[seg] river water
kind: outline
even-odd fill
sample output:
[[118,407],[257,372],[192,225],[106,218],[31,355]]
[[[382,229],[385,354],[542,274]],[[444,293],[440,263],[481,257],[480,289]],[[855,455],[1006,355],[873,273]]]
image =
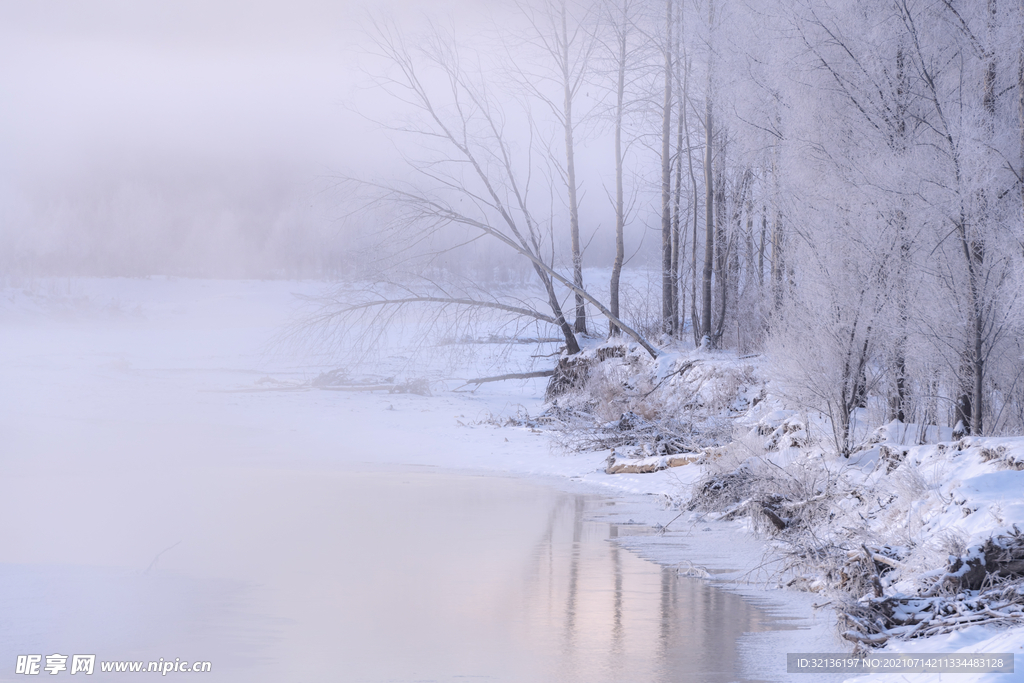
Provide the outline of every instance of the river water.
[[[588,460],[549,452],[549,439],[535,430],[474,427],[474,417],[515,412],[515,403],[538,393],[481,396],[440,391],[434,397],[268,390],[278,377],[297,382],[309,378],[306,366],[265,368],[261,345],[279,327],[294,284],[143,280],[86,282],[54,312],[7,311],[0,354],[0,536],[0,680],[27,680],[15,671],[18,656],[96,655],[94,681],[153,680],[153,674],[103,673],[102,662],[210,662],[205,681],[258,683],[469,681],[596,683],[611,681],[728,681],[784,678],[785,656],[763,646],[752,659],[749,634],[789,627],[738,595],[642,558],[631,550],[650,528],[627,523],[623,500],[575,487],[565,477],[593,470]],[[682,560],[690,554],[670,535],[659,538]],[[557,487],[539,477],[502,475],[500,471],[560,476]],[[172,670],[169,679],[196,677]]]
[[743,634],[782,627],[767,614],[736,595],[636,556],[615,542],[618,536],[650,533],[645,527],[600,521],[616,502],[598,494],[569,492],[520,478],[437,473],[428,468],[368,472],[214,468],[132,485],[118,478],[54,480],[53,494],[79,505],[80,519],[51,520],[39,505],[25,525],[41,533],[63,527],[64,536],[86,535],[103,546],[103,558],[117,560],[117,546],[145,533],[176,539],[147,563],[128,569],[70,562],[7,563],[0,566],[0,627],[3,675],[10,678],[17,654],[96,654],[98,660],[210,661],[216,681],[512,681],[600,683],[614,681],[750,681],[736,647]]

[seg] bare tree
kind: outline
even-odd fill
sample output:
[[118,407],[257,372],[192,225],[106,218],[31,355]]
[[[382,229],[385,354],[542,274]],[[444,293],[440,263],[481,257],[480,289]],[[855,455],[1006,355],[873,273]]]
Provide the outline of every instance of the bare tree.
[[672,86],[674,78],[673,55],[675,46],[673,40],[673,0],[666,0],[665,32],[663,49],[664,67],[661,144],[661,216],[662,238],[662,325],[664,334],[675,335],[674,321],[677,317],[676,290],[675,285],[672,231],[671,194],[672,159],[671,148],[673,92]]
[[[701,328],[700,341],[702,345],[713,346],[712,309],[712,291],[715,245],[715,207],[713,156],[714,126],[713,94],[714,84],[714,46],[713,41],[710,36],[707,63],[707,87],[705,95],[705,147],[704,170],[705,194],[705,230],[704,257],[702,277],[702,293]],[[714,0],[708,0],[708,19],[709,33],[713,34],[714,18]]]
[[[410,136],[424,157],[404,156],[414,179],[406,182],[347,179],[368,194],[373,203],[383,202],[390,207],[395,228],[405,234],[411,250],[420,249],[429,236],[452,226],[468,231],[467,242],[488,236],[529,262],[544,291],[550,316],[518,301],[498,301],[453,294],[435,286],[429,294],[415,292],[347,303],[334,310],[341,315],[359,309],[423,303],[490,308],[556,325],[570,355],[581,351],[573,328],[565,319],[555,285],[563,286],[597,310],[655,357],[660,352],[582,287],[558,271],[551,225],[545,227],[536,217],[531,203],[530,188],[532,154],[528,151],[526,160],[517,160],[507,131],[514,127],[509,114],[497,101],[483,79],[463,67],[463,57],[451,36],[435,30],[416,53],[409,48],[393,23],[377,22],[375,35],[378,54],[390,68],[389,74],[378,79],[380,85],[411,108],[416,117],[390,129],[397,135]],[[329,310],[320,316],[321,325],[333,319]],[[533,121],[518,122],[527,130],[534,130]],[[443,82],[443,90],[428,85]]]
[[[957,419],[968,433],[984,433],[986,363],[1006,330],[1007,314],[1002,293],[1012,266],[1009,258],[1013,252],[998,247],[1004,234],[1006,215],[1000,205],[1018,179],[1000,175],[997,169],[1009,167],[1000,161],[1009,157],[993,138],[998,102],[994,49],[977,25],[993,27],[995,4],[989,1],[981,10],[981,17],[970,13],[980,8],[945,0],[938,7],[923,9],[902,0],[897,3],[900,22],[908,34],[908,56],[915,73],[921,99],[925,104],[923,133],[933,154],[931,165],[920,170],[932,174],[936,194],[929,198],[930,205],[939,208],[940,240],[935,252],[953,259],[942,279],[949,288],[956,313],[968,333],[962,338],[961,361],[956,372],[961,389],[957,401]],[[953,70],[948,61],[953,54],[968,58],[982,74],[980,82],[965,78],[966,65]],[[974,97],[980,93],[981,107],[976,109]],[[950,24],[959,29],[949,33]]]
[[[623,158],[622,135],[625,100],[625,77],[627,66],[627,46],[631,21],[629,15],[630,2],[623,0],[619,21],[612,24],[616,35],[617,57],[616,99],[614,131],[615,159],[615,215],[616,219],[615,238],[615,256],[612,268],[610,287],[610,298],[611,310],[615,316],[619,316],[619,293],[621,272],[624,260],[624,237],[625,215],[623,179]],[[610,334],[615,337],[619,334],[619,329],[612,324]]]
[[[528,41],[539,48],[552,65],[546,76],[528,73],[518,60],[513,60],[514,68],[518,69],[522,85],[533,95],[545,103],[562,128],[565,160],[563,179],[567,193],[573,272],[574,290],[584,289],[579,219],[579,190],[576,172],[576,138],[580,117],[574,107],[582,87],[586,84],[596,43],[593,31],[585,24],[593,18],[589,7],[574,5],[577,12],[570,17],[568,0],[547,0],[537,8],[527,5],[520,5],[531,26]],[[576,290],[574,332],[578,334],[587,334],[585,298]],[[560,91],[561,101],[557,101],[542,85],[547,81],[554,81]]]
[[[686,233],[683,229],[683,161],[684,151],[690,164],[690,178],[693,179],[690,149],[689,131],[686,125],[686,109],[689,105],[686,99],[689,62],[685,59],[684,42],[684,7],[681,2],[677,14],[677,28],[675,32],[673,81],[676,94],[676,148],[674,156],[675,173],[673,195],[672,220],[672,269],[674,303],[672,315],[672,328],[676,337],[681,334],[685,326],[685,284],[684,273]],[[691,201],[695,201],[696,191],[688,197]]]
[[691,278],[690,314],[695,346],[699,345],[703,331],[702,319],[697,310],[697,251],[699,220],[699,200],[697,178],[694,169],[689,121],[688,112],[691,106],[689,95],[689,78],[691,71],[690,62],[686,55],[685,46],[682,55],[686,63],[683,72],[683,77],[681,87],[682,94],[680,104],[679,119],[684,131],[688,172],[690,180],[692,196],[692,221],[691,262],[690,266]]
[[[615,74],[614,88],[615,98],[613,118],[615,169],[615,193],[614,200],[615,222],[615,256],[613,261],[610,282],[610,309],[615,316],[620,316],[620,280],[625,258],[624,232],[627,219],[624,186],[625,165],[623,136],[627,104],[627,74],[637,60],[638,48],[630,43],[635,30],[638,3],[633,0],[619,0],[615,2],[606,2],[605,22],[615,41],[606,48],[611,56]],[[618,336],[620,332],[616,326],[610,325],[609,336]]]

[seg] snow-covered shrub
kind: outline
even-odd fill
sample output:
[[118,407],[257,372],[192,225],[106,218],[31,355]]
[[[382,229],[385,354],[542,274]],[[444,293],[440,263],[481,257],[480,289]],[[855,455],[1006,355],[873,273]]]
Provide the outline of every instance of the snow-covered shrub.
[[[706,466],[708,473],[694,484],[688,506],[690,510],[718,513],[723,520],[749,516],[756,531],[770,534],[804,532],[813,529],[830,516],[838,490],[830,473],[820,466],[820,458],[812,455],[792,460],[785,469],[765,456],[751,455],[748,447],[740,441],[735,443],[725,449],[725,455]],[[820,552],[815,552],[815,561],[820,560]]]
[[655,361],[639,348],[603,344],[586,350],[574,363],[585,368],[585,378],[565,387],[549,404],[548,416],[563,432],[563,443],[574,450],[620,449],[620,455],[639,457],[685,453],[702,453],[706,449],[728,443],[733,439],[735,419],[764,396],[764,383],[760,380],[755,363],[722,354],[693,353],[670,355]]
[[605,422],[617,420],[627,414],[635,415],[649,421],[658,420],[662,407],[656,397],[651,399],[652,392],[655,387],[654,377],[644,365],[640,356],[634,355],[628,356],[623,353],[623,357],[609,357],[592,368],[583,392],[593,404],[592,411],[597,418]]
[[[1018,494],[1024,486],[1024,473],[1018,470],[1024,440],[969,437],[945,444],[921,445],[910,443],[929,430],[894,423],[880,429],[846,460],[810,447],[750,454],[791,417],[780,413],[756,423],[745,439],[727,449],[733,456],[707,465],[708,475],[694,485],[689,507],[727,519],[747,517],[753,530],[772,538],[774,577],[783,584],[826,593],[839,612],[842,635],[860,648],[881,646],[893,638],[916,638],[945,633],[974,624],[1016,624],[1024,621],[1024,532],[1024,502]],[[738,446],[742,441],[747,457],[741,458]]]

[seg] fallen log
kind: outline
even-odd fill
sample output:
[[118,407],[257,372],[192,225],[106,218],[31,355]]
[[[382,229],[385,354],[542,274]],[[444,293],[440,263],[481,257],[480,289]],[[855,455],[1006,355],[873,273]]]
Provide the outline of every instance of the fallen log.
[[607,460],[605,470],[606,474],[634,474],[651,473],[671,468],[692,464],[700,460],[702,454],[690,453],[674,455],[651,456],[646,458],[632,459],[618,459],[614,453]]
[[404,383],[393,384],[353,385],[325,385],[317,386],[318,389],[332,391],[361,392],[386,391],[393,394],[415,394],[423,396],[431,396],[431,394],[428,381],[420,379],[411,381]]
[[459,388],[470,385],[480,385],[486,383],[510,380],[550,377],[555,374],[555,370],[547,370],[522,373],[512,373],[503,375],[471,379],[467,380]]
[[394,392],[398,385],[388,384],[380,384],[378,385],[346,385],[324,386],[317,387],[318,389],[330,391],[361,392],[384,391]]

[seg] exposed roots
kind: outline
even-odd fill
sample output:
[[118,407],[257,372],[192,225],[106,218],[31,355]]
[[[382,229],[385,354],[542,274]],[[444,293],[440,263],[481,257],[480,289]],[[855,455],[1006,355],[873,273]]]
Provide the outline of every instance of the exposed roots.
[[548,384],[545,393],[545,401],[549,402],[568,393],[582,390],[590,376],[590,371],[595,361],[591,358],[580,354],[572,356],[561,356]]

